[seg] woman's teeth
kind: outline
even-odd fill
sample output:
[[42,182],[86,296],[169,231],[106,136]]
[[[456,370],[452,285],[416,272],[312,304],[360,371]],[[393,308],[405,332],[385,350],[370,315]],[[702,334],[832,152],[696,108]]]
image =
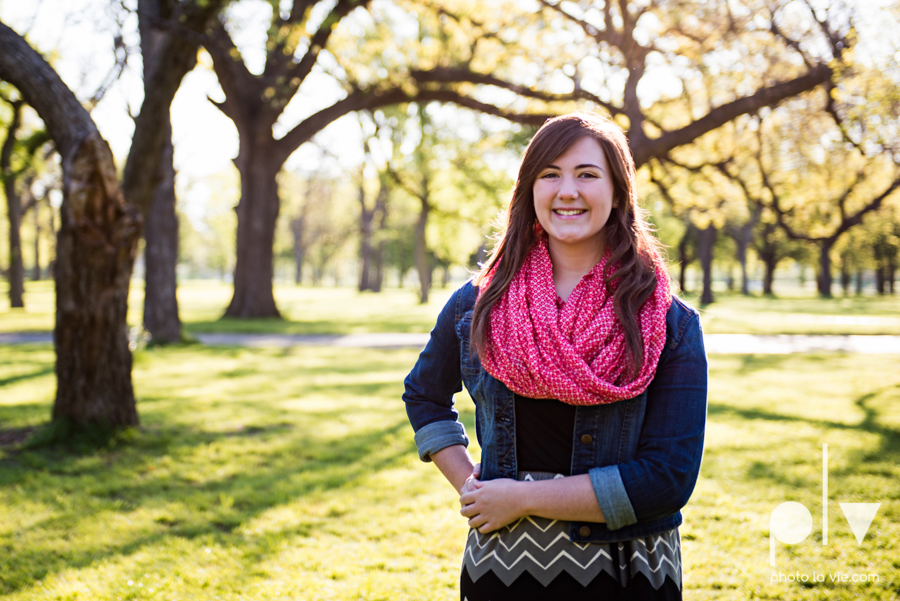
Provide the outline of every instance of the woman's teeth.
[[581,214],[587,211],[586,210],[578,209],[570,209],[566,210],[562,209],[557,209],[553,211],[553,212],[561,216],[572,216]]

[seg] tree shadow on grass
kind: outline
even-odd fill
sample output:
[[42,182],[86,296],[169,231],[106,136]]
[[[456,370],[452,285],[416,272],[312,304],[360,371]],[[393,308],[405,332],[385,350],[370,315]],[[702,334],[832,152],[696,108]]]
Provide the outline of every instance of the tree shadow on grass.
[[[861,451],[848,461],[845,468],[833,471],[836,476],[856,473],[862,464],[881,463],[892,465],[900,464],[900,430],[879,422],[879,412],[871,406],[871,402],[888,392],[900,388],[900,383],[871,391],[857,398],[853,403],[865,413],[863,419],[857,424],[850,424],[822,419],[815,419],[781,414],[756,408],[741,408],[730,405],[712,403],[708,407],[708,416],[730,416],[750,421],[759,420],[786,423],[801,423],[815,427],[824,432],[831,430],[853,431],[877,435],[879,442],[878,448]],[[792,487],[809,484],[791,479],[771,465],[755,460],[747,470],[747,477],[756,480],[762,479]],[[886,473],[888,477],[893,473]]]
[[20,382],[53,374],[55,370],[55,366],[51,364],[44,367],[25,374],[19,374],[8,376],[4,378],[0,378],[0,388]]
[[895,384],[864,394],[853,403],[864,412],[864,417],[859,426],[861,430],[879,435],[880,439],[880,446],[876,449],[862,452],[858,458],[856,464],[875,462],[887,462],[895,465],[900,464],[900,431],[885,425],[879,422],[879,412],[871,406],[872,402],[885,394],[895,390],[900,391],[900,384]]
[[[10,472],[29,470],[21,461],[29,456],[43,456],[42,463],[56,475],[59,490],[83,487],[83,480],[90,480],[90,490],[82,490],[87,499],[78,512],[64,511],[30,524],[29,530],[41,530],[44,534],[38,537],[47,544],[34,544],[17,549],[3,560],[4,577],[0,581],[0,591],[11,594],[62,570],[83,568],[114,556],[128,556],[170,538],[231,537],[233,531],[271,509],[309,495],[325,495],[337,489],[359,487],[359,480],[406,462],[416,452],[405,419],[341,437],[316,435],[312,427],[299,427],[285,423],[216,433],[181,428],[154,435],[136,443],[141,448],[131,456],[132,465],[117,466],[115,455],[80,466],[80,457],[56,456],[48,451],[24,452],[15,459],[0,461],[0,480],[10,481]],[[88,543],[61,551],[48,533],[65,533],[87,520],[98,520],[110,512],[127,513],[143,510],[158,514],[152,522],[114,544]],[[237,438],[260,438],[267,444],[231,461],[241,461],[241,469],[219,476],[191,473],[190,468],[156,476],[148,468],[167,462],[176,466],[190,466],[193,458],[207,446]],[[318,519],[303,519],[279,536],[293,535],[310,536]],[[255,553],[264,553],[272,541],[253,542],[253,535],[241,534],[241,545],[259,547]],[[323,423],[315,418],[310,424]]]

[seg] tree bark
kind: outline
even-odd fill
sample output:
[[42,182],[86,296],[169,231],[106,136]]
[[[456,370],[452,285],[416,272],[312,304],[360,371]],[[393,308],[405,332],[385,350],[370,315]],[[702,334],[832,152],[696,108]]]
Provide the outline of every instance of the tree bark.
[[377,222],[379,231],[383,231],[385,224],[384,217],[389,188],[381,181],[374,205],[370,210],[367,206],[364,189],[360,184],[359,199],[361,205],[360,220],[360,268],[359,291],[366,291],[379,292],[381,288],[383,252],[383,240],[374,243]]
[[753,234],[753,230],[758,220],[758,213],[756,213],[753,218],[736,229],[734,237],[736,244],[736,257],[739,263],[741,271],[741,294],[745,296],[749,296],[749,277],[747,269],[747,251],[751,243]]
[[16,178],[11,169],[11,158],[16,139],[16,134],[21,123],[21,115],[22,101],[17,101],[12,103],[13,116],[7,129],[7,135],[0,152],[0,172],[2,176],[4,191],[6,196],[9,231],[9,246],[10,264],[8,272],[10,307],[15,308],[24,308],[24,267],[22,255],[21,234],[21,224],[22,214],[21,199],[15,186]]
[[241,196],[237,209],[237,255],[234,276],[234,295],[225,313],[226,317],[266,317],[281,318],[276,306],[273,292],[274,260],[273,253],[275,230],[280,205],[276,177],[282,163],[272,159],[269,151],[272,145],[263,143],[253,147],[253,136],[243,135],[241,139],[241,149],[236,163],[241,177]]
[[162,179],[157,187],[152,206],[148,214],[144,233],[145,241],[144,259],[145,263],[145,287],[143,323],[153,342],[174,343],[182,341],[182,325],[180,320],[176,292],[177,278],[176,273],[179,244],[179,225],[176,212],[175,181],[175,171],[173,161],[173,147],[171,141],[171,125],[167,142],[164,147],[161,165]]
[[897,265],[896,264],[896,257],[889,257],[887,264],[887,290],[890,295],[895,295],[895,286]]
[[778,260],[777,254],[773,252],[760,256],[764,264],[763,294],[773,296],[774,292],[773,287],[775,271],[777,266]]
[[375,271],[374,281],[372,289],[373,292],[380,292],[384,285],[385,259],[386,242],[384,233],[387,229],[388,208],[387,204],[387,200],[389,193],[389,189],[386,185],[382,184],[382,189],[384,192],[384,202],[380,212],[379,227],[380,236],[376,246],[374,255]]
[[710,224],[705,229],[699,230],[698,243],[698,251],[703,273],[703,288],[700,300],[701,304],[709,304],[715,301],[712,289],[712,268],[715,244],[717,231],[714,225]]
[[361,175],[358,191],[358,199],[360,203],[360,220],[359,231],[360,235],[359,258],[360,270],[358,288],[360,292],[372,290],[374,277],[373,268],[373,257],[372,234],[375,210],[367,208],[364,181],[364,177]]
[[817,286],[818,294],[824,298],[832,298],[831,288],[832,284],[830,253],[833,243],[831,245],[826,241],[822,241],[819,246],[819,268],[817,276]]
[[56,347],[58,388],[52,416],[54,420],[62,419],[81,424],[97,423],[113,427],[138,425],[138,419],[131,379],[132,359],[128,344],[126,316],[129,285],[140,229],[140,214],[125,202],[117,183],[115,166],[108,146],[97,133],[88,136],[69,162],[69,169],[64,171],[64,201],[62,206],[56,270],[57,315],[54,339]]
[[843,291],[843,295],[846,297],[850,297],[850,290],[852,278],[849,262],[849,253],[844,253],[841,258],[840,277],[840,284]]
[[304,242],[306,215],[305,215],[307,204],[305,203],[301,209],[301,212],[291,220],[291,230],[293,238],[293,252],[295,263],[295,284],[300,285],[303,280],[303,265],[306,247]]
[[18,88],[24,98],[40,115],[60,155],[63,172],[63,197],[56,269],[56,321],[54,336],[56,355],[57,391],[52,414],[54,421],[68,421],[78,425],[97,424],[109,427],[133,426],[138,422],[131,377],[132,358],[128,345],[126,315],[129,284],[141,223],[140,213],[125,201],[117,180],[112,154],[87,112],[50,66],[14,31],[0,23],[0,76]]
[[687,292],[686,278],[687,276],[687,268],[694,259],[691,255],[690,250],[690,245],[694,238],[693,225],[688,222],[684,233],[679,241],[678,247],[679,259],[679,290],[682,294]]
[[42,274],[40,252],[40,241],[42,228],[41,227],[40,218],[37,201],[36,200],[32,208],[35,231],[34,246],[34,264],[32,270],[32,281],[38,281],[42,278]]
[[[431,282],[431,270],[426,241],[426,227],[431,208],[428,198],[427,186],[424,191],[424,193],[420,199],[421,207],[418,218],[415,231],[415,256],[416,268],[419,280],[419,302],[425,305],[428,301]],[[423,177],[423,185],[428,186],[426,182]]]

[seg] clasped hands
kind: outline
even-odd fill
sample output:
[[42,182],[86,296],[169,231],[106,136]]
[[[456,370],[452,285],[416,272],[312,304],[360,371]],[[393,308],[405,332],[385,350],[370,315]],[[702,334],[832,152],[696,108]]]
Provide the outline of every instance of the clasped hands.
[[472,473],[465,481],[460,492],[461,515],[467,518],[469,526],[485,534],[499,529],[513,522],[527,514],[524,505],[525,496],[522,487],[525,483],[510,479],[497,479],[484,482],[480,480],[481,467],[479,462],[474,468]]

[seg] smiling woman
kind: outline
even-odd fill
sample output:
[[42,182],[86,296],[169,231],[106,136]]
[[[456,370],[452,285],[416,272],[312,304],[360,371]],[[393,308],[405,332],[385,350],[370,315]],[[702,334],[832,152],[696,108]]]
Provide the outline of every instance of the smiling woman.
[[[429,342],[405,382],[404,399],[422,461],[433,461],[460,494],[461,513],[470,525],[460,582],[462,599],[681,599],[680,511],[694,490],[702,455],[706,409],[707,367],[697,313],[670,295],[667,271],[637,201],[633,160],[621,129],[595,114],[577,113],[549,120],[534,137],[525,154],[499,243],[480,274],[453,294],[438,319]],[[453,396],[464,384],[476,405],[476,433],[482,449],[481,463],[475,465],[466,448],[469,440],[453,406]]]

